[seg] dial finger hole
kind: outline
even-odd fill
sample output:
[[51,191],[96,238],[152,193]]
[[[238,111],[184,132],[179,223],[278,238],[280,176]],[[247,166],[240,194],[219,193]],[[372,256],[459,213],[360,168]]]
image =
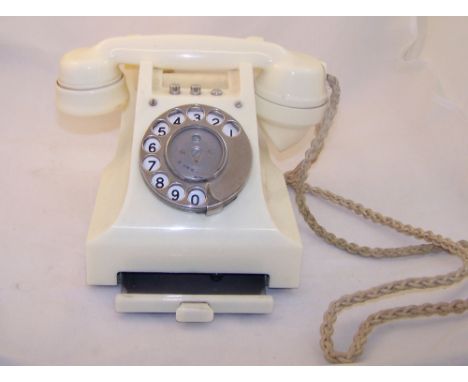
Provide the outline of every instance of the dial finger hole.
[[188,197],[188,201],[191,205],[196,206],[202,206],[206,204],[206,197],[205,193],[201,190],[200,189],[196,189],[189,192]]
[[170,130],[170,128],[168,124],[164,121],[159,121],[153,126],[152,130],[155,135],[162,136],[169,134]]
[[182,111],[178,110],[175,110],[169,114],[167,118],[171,124],[176,125],[181,125],[185,120],[185,115]]
[[188,116],[190,120],[195,121],[199,121],[203,120],[205,115],[204,111],[201,107],[197,106],[193,106],[195,107],[191,107],[187,112],[187,116]]
[[224,135],[230,137],[234,137],[240,134],[241,130],[240,128],[236,123],[232,122],[228,122],[223,126],[222,131]]
[[153,172],[158,170],[160,167],[160,162],[158,158],[154,156],[147,156],[149,157],[145,157],[142,163],[144,169],[147,171]]
[[143,146],[144,150],[149,153],[154,153],[158,152],[161,147],[161,145],[157,138],[152,137],[145,139]]
[[161,173],[158,173],[154,175],[151,181],[152,185],[157,189],[163,189],[167,187],[169,183],[169,179],[168,178],[165,174]]
[[223,123],[224,122],[224,118],[223,114],[217,111],[211,111],[207,116],[207,121],[210,125],[217,126]]
[[179,201],[184,199],[185,197],[185,191],[183,187],[179,185],[172,185],[168,190],[167,195],[170,200],[175,201]]

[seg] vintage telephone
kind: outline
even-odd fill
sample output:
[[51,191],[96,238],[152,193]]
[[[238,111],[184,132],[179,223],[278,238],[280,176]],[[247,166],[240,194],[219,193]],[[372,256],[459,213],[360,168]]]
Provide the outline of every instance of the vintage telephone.
[[272,297],[266,294],[266,288],[293,288],[298,286],[302,252],[302,246],[283,175],[273,164],[268,154],[267,139],[282,150],[296,143],[321,119],[328,100],[323,62],[306,55],[289,52],[281,47],[258,38],[238,39],[221,37],[164,35],[160,36],[133,36],[106,40],[93,47],[74,50],[62,58],[57,86],[57,105],[62,112],[78,116],[92,116],[110,112],[126,102],[116,156],[104,172],[99,189],[87,241],[87,282],[93,285],[122,285],[124,291],[116,297],[116,309],[121,312],[175,312],[178,321],[211,321],[214,313],[270,313],[273,306]]
[[[302,247],[285,182],[294,189],[299,210],[312,230],[328,242],[351,253],[369,257],[395,257],[426,253],[440,249],[461,258],[463,265],[455,271],[442,275],[399,280],[343,296],[330,304],[321,327],[321,348],[329,362],[353,362],[362,352],[367,337],[375,326],[395,319],[465,312],[468,308],[468,300],[399,307],[378,312],[368,317],[359,328],[347,352],[335,351],[332,339],[337,314],[344,309],[369,300],[403,291],[449,286],[468,277],[468,241],[458,242],[389,218],[333,193],[307,184],[307,172],[318,156],[337,109],[340,91],[337,79],[326,72],[325,64],[310,56],[292,52],[258,38],[237,39],[224,37],[163,35],[159,36],[136,36],[108,39],[93,47],[74,50],[62,58],[57,86],[57,105],[62,112],[78,116],[93,116],[108,113],[124,105],[117,153],[103,174],[87,239],[87,282],[92,285],[121,285],[123,291],[116,296],[115,305],[118,312],[175,312],[178,322],[210,322],[216,313],[270,313],[273,307],[273,298],[266,294],[268,288],[296,288],[299,283]],[[330,233],[317,222],[304,201],[307,193],[344,207],[369,220],[423,240],[425,244],[396,248],[371,248],[351,243]],[[270,159],[270,147],[282,151],[301,141],[315,125],[315,136],[302,162],[285,177]]]

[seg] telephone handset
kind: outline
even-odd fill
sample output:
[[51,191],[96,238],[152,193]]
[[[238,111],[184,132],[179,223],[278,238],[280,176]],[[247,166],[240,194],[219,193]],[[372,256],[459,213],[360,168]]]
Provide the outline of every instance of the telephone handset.
[[[351,253],[369,257],[393,257],[427,253],[439,248],[459,257],[463,264],[458,270],[442,275],[399,280],[343,296],[330,304],[321,327],[321,348],[329,362],[353,362],[362,352],[367,337],[375,326],[395,319],[463,312],[468,310],[468,300],[408,306],[380,311],[368,317],[359,328],[347,352],[335,351],[332,339],[337,316],[342,309],[379,297],[404,291],[451,285],[468,277],[468,241],[457,242],[384,216],[336,194],[307,184],[307,172],[319,154],[337,109],[340,93],[338,79],[327,73],[323,62],[306,55],[289,52],[281,47],[257,38],[239,39],[205,36],[133,36],[106,40],[93,47],[74,50],[62,58],[57,86],[57,105],[62,112],[79,116],[93,116],[110,112],[124,104],[117,155],[103,173],[87,238],[87,282],[93,285],[121,285],[122,291],[115,299],[116,309],[121,312],[175,312],[178,322],[209,322],[218,313],[271,313],[274,299],[266,293],[268,288],[296,288],[299,283],[302,246],[285,183],[295,191],[299,211],[311,229],[328,242]],[[307,193],[349,209],[356,214],[405,234],[424,240],[427,244],[385,249],[357,245],[335,236],[318,223],[305,203]],[[315,126],[315,136],[302,162],[284,176],[270,159],[269,150],[271,144],[281,151],[300,141]]]

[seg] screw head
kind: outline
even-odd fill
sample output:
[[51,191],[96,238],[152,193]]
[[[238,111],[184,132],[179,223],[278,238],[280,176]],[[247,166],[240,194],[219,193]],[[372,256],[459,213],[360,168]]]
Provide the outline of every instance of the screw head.
[[236,101],[238,102],[235,102],[234,106],[237,108],[241,108],[243,105],[241,101]]
[[149,101],[149,105],[154,107],[155,106],[157,105],[157,100],[155,98],[151,98]]

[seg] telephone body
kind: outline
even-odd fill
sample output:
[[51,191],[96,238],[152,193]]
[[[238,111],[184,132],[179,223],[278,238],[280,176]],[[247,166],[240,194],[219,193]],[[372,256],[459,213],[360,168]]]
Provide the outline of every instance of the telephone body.
[[107,113],[124,106],[116,155],[102,175],[86,243],[87,282],[91,285],[122,285],[122,292],[115,297],[116,309],[121,312],[175,312],[178,321],[201,322],[212,320],[214,313],[270,313],[273,308],[273,298],[266,293],[268,288],[294,288],[299,286],[302,245],[283,175],[271,160],[268,147],[272,144],[282,151],[300,141],[321,119],[328,102],[325,65],[313,57],[288,51],[277,45],[255,38],[239,39],[222,37],[179,35],[131,36],[105,40],[93,47],[71,51],[62,58],[57,86],[57,106],[62,112],[78,116],[94,116]]

